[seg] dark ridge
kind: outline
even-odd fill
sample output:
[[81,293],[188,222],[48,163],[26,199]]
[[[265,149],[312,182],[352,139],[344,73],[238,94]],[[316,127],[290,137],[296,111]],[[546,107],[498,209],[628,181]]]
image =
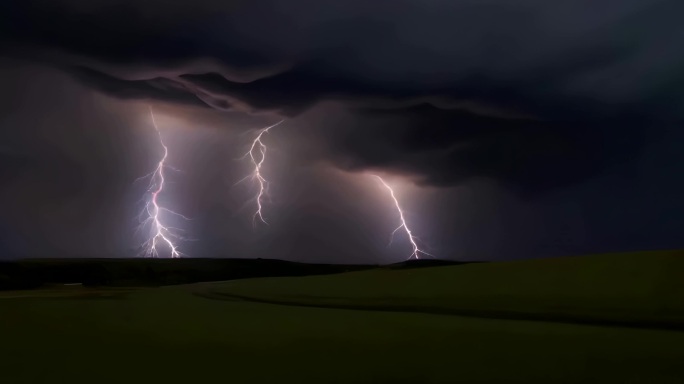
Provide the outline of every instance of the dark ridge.
[[448,266],[462,265],[476,263],[483,263],[479,261],[458,261],[439,259],[414,259],[388,265],[386,268],[393,269],[408,269],[429,267]]
[[9,290],[32,289],[51,284],[62,284],[79,283],[85,286],[112,286],[116,287],[135,286],[156,286],[264,277],[281,277],[334,274],[376,268],[376,265],[342,265],[310,264],[268,259],[205,259],[193,258],[171,259],[113,259],[33,259],[10,262],[0,262],[0,290]]

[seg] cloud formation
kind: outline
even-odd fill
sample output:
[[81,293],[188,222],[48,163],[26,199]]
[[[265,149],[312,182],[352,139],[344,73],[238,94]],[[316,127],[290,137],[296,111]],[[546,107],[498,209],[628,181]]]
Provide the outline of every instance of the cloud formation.
[[276,113],[293,118],[325,101],[338,101],[353,115],[353,126],[320,127],[330,162],[346,170],[381,169],[410,175],[421,183],[434,186],[454,185],[477,177],[494,178],[521,192],[535,194],[590,178],[633,159],[663,121],[678,120],[684,100],[681,69],[684,59],[677,37],[683,35],[680,19],[684,4],[675,0],[541,1],[456,1],[362,0],[224,1],[204,0],[171,4],[160,1],[138,2],[127,0],[27,0],[0,4],[0,40],[7,54],[28,57],[60,67],[93,88],[121,98],[150,98],[229,110]]

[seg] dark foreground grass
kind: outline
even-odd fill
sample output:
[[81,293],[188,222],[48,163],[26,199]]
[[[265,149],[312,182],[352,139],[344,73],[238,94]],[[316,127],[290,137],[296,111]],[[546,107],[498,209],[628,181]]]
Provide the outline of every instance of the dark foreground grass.
[[[546,261],[491,265],[495,269],[475,269],[465,273],[451,267],[426,268],[413,271],[380,271],[316,278],[283,278],[145,289],[129,292],[117,300],[67,295],[60,299],[41,297],[0,299],[0,372],[4,383],[211,383],[215,382],[252,383],[683,383],[684,332],[513,320],[501,320],[418,313],[298,307],[239,301],[208,300],[193,293],[239,293],[274,298],[317,300],[331,295],[349,302],[387,294],[386,301],[408,299],[418,301],[441,291],[443,306],[452,306],[457,286],[470,286],[469,297],[478,297],[491,305],[509,301],[489,297],[505,291],[508,300],[527,305],[524,311],[556,301],[580,308],[584,299],[589,307],[631,302],[649,285],[643,275],[655,270],[675,274],[678,259],[660,254],[631,256],[634,278],[623,281],[616,270],[601,267],[609,262],[600,257],[563,261],[554,278],[548,277],[516,287],[516,273],[530,277],[547,270]],[[579,292],[569,289],[577,277],[560,278],[566,274],[581,274],[584,269],[572,263],[584,263],[589,270]],[[667,296],[659,305],[649,306],[637,300],[630,313],[667,306],[673,296]],[[613,288],[601,290],[592,281],[613,279]],[[622,283],[642,284],[641,288],[614,287]],[[648,294],[659,293],[660,284]],[[496,288],[485,289],[487,280]],[[394,284],[416,284],[400,288]]]
[[518,319],[676,329],[684,330],[684,251],[660,251],[625,254],[602,255],[502,263],[475,264],[447,267],[396,271],[388,270],[375,270],[332,276],[315,276],[293,279],[258,279],[208,286],[197,294],[216,299],[238,299],[266,303],[328,308],[414,312],[512,319]]

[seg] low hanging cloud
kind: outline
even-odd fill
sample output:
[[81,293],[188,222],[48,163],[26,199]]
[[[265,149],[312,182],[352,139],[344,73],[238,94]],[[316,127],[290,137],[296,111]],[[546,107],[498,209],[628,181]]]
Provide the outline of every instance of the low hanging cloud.
[[684,57],[677,40],[684,30],[677,15],[684,13],[684,4],[675,0],[555,1],[529,0],[513,3],[500,0],[486,1],[333,0],[247,1],[138,2],[126,0],[28,0],[0,3],[0,38],[5,54],[33,59],[61,68],[88,86],[119,98],[148,98],[226,110],[275,113],[293,118],[328,100],[339,102],[354,116],[352,126],[319,128],[329,162],[349,170],[377,169],[408,174],[424,185],[447,186],[482,177],[493,178],[521,192],[535,194],[585,180],[633,160],[663,124],[679,120],[684,99],[682,66]]

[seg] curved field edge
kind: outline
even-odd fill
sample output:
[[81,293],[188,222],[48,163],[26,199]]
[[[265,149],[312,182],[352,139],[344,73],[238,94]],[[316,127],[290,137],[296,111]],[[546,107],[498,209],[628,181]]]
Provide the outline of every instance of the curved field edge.
[[383,269],[328,276],[256,279],[198,286],[194,293],[205,298],[225,300],[243,300],[273,304],[363,310],[412,312],[480,317],[599,324],[684,330],[684,290],[681,278],[684,271],[684,250],[600,255],[551,259],[427,268],[412,270],[391,270]]

